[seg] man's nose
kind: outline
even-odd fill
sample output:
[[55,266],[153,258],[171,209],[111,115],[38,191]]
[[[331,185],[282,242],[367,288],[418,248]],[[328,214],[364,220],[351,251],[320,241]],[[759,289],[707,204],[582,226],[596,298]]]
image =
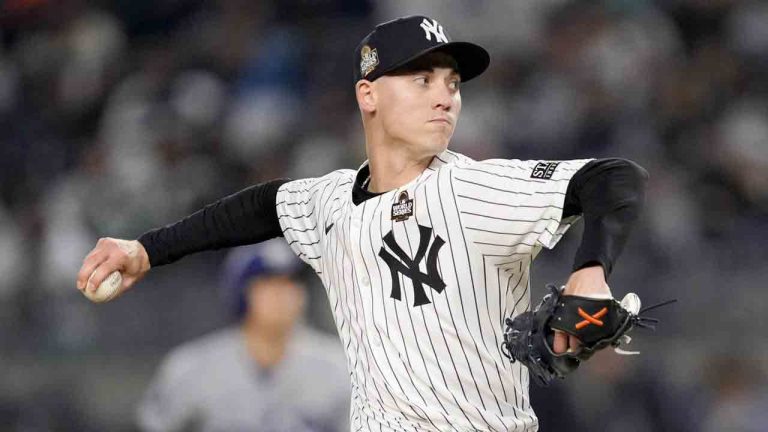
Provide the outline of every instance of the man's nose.
[[450,111],[453,105],[453,94],[450,88],[446,85],[436,85],[433,91],[433,107],[436,109],[441,109],[445,111]]

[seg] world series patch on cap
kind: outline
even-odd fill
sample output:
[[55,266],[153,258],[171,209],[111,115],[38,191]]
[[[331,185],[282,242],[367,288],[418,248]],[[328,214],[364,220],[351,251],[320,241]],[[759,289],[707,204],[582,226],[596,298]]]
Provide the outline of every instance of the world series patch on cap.
[[431,52],[438,51],[448,53],[456,60],[462,81],[467,81],[481,74],[488,67],[490,60],[488,52],[477,44],[461,41],[452,41],[441,24],[436,20],[425,16],[415,15],[396,19],[380,24],[360,42],[355,51],[354,82],[364,79],[372,81],[407,64],[413,60]]

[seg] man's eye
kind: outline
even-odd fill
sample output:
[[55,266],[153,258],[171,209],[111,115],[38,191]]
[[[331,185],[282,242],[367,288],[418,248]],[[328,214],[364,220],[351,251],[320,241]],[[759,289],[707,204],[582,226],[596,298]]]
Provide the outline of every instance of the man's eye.
[[454,80],[449,83],[449,84],[452,89],[457,90],[460,86],[460,81],[458,80]]
[[415,78],[415,82],[419,84],[427,84],[428,82],[428,78],[425,76],[419,76]]

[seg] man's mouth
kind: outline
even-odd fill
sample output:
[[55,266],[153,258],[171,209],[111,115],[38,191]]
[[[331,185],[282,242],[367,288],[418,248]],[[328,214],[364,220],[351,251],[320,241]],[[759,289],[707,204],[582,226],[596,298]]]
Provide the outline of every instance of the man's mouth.
[[440,117],[442,118],[438,118],[432,119],[428,122],[433,123],[444,123],[448,125],[452,125],[452,123],[449,119]]

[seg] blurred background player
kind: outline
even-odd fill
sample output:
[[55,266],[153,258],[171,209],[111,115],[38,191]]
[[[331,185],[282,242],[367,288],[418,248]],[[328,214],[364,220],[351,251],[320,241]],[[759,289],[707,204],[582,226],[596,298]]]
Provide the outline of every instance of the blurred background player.
[[342,351],[336,339],[308,327],[302,321],[306,303],[305,287],[297,277],[301,264],[282,240],[232,250],[224,263],[221,284],[223,297],[237,319],[236,324],[187,343],[173,350],[164,360],[139,406],[138,423],[143,431],[199,430],[204,431],[331,432],[348,430],[349,380]]

